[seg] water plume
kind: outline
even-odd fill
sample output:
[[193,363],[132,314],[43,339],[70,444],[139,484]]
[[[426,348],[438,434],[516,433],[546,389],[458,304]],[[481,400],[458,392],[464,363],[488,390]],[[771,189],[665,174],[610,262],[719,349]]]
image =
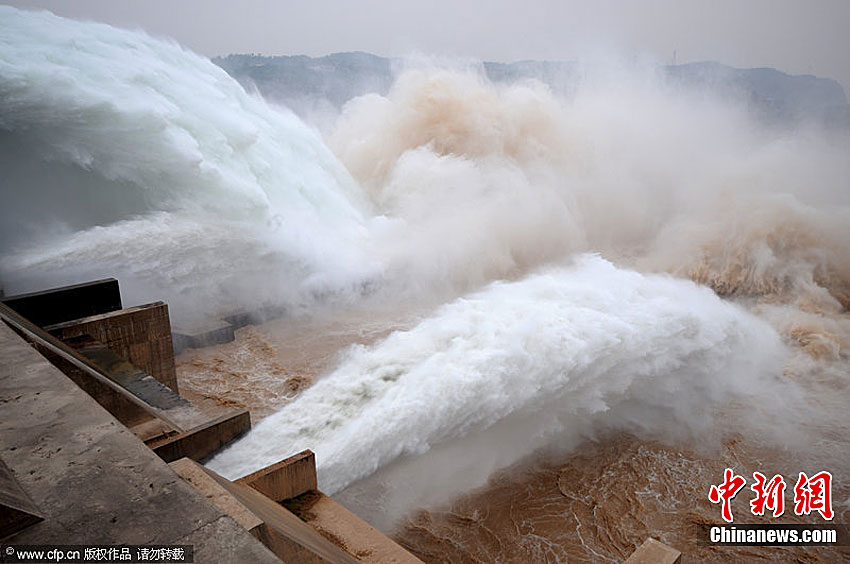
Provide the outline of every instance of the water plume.
[[[233,479],[277,460],[307,444],[317,453],[320,487],[331,494],[393,463],[410,459],[404,481],[397,477],[384,495],[390,498],[381,510],[393,517],[428,500],[441,499],[484,483],[489,474],[554,441],[572,444],[601,426],[620,427],[658,437],[682,440],[702,435],[716,423],[713,410],[735,399],[750,398],[759,390],[763,400],[750,404],[754,416],[775,422],[770,412],[793,403],[794,387],[779,377],[785,356],[784,346],[770,326],[690,282],[620,270],[597,256],[581,256],[572,267],[550,269],[515,282],[500,282],[446,305],[409,331],[397,331],[375,346],[351,348],[336,369],[275,414],[262,421],[248,437],[216,457],[209,466]],[[411,483],[411,471],[425,480]]]
[[213,304],[228,302],[226,308],[251,307],[264,300],[297,301],[310,294],[361,282],[369,260],[363,253],[368,207],[357,186],[314,131],[289,112],[271,108],[258,96],[250,96],[219,67],[171,42],[100,24],[67,20],[45,12],[25,12],[0,6],[0,139],[4,192],[2,261],[0,267],[7,292],[74,281],[74,276],[120,276],[131,300],[168,298],[179,315],[216,313]]

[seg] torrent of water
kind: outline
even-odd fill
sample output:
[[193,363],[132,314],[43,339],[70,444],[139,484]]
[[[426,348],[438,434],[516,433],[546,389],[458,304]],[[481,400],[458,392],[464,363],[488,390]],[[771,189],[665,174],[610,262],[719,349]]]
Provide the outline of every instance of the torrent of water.
[[[307,318],[357,309],[365,320],[371,308],[420,312],[419,321],[342,352],[323,372],[287,389],[271,386],[286,404],[210,465],[234,478],[308,447],[317,452],[321,488],[351,501],[357,511],[386,517],[385,528],[414,507],[444,502],[539,449],[567,451],[582,440],[618,431],[671,445],[685,440],[718,448],[729,429],[790,456],[789,474],[806,460],[828,463],[837,480],[850,478],[847,460],[817,456],[817,448],[846,448],[833,434],[846,428],[850,345],[850,142],[843,132],[764,130],[740,106],[672,86],[651,69],[611,65],[585,71],[567,98],[536,82],[494,85],[475,69],[420,65],[402,72],[388,94],[351,99],[326,139],[290,112],[247,93],[220,68],[176,44],[137,32],[0,6],[0,218],[0,278],[7,293],[115,275],[129,304],[166,298],[179,322],[274,304]],[[287,378],[284,359],[274,358],[262,378]]]

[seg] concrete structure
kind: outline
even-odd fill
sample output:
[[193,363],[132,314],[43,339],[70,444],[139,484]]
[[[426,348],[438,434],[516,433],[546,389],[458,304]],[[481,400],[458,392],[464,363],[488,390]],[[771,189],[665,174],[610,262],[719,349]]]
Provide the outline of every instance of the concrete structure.
[[285,561],[324,562],[414,563],[421,562],[396,543],[339,504],[316,489],[315,455],[308,450],[233,482],[186,459],[171,463],[178,473],[223,510],[234,517]]
[[281,307],[266,307],[255,311],[234,313],[217,320],[207,320],[194,325],[174,327],[173,338],[175,354],[187,348],[197,348],[226,343],[234,340],[236,330],[249,324],[256,324],[263,323],[283,316],[287,310]]
[[243,562],[279,563],[278,558],[236,522],[177,476],[165,463],[117,420],[4,324],[0,323],[0,455],[20,488],[30,499],[44,519],[10,536],[3,544],[138,544],[193,545],[195,563]]
[[224,316],[224,320],[232,325],[236,328],[240,328],[250,324],[262,324],[272,320],[277,319],[285,315],[287,310],[281,306],[268,306],[252,311],[244,311],[231,314]]
[[308,449],[284,460],[239,479],[237,482],[253,488],[278,503],[317,489],[317,478],[315,458],[314,453]]
[[120,310],[122,306],[118,281],[113,278],[100,280],[37,292],[5,297],[1,301],[36,325],[41,327],[94,315]]
[[173,337],[174,352],[177,353],[188,348],[198,348],[231,342],[235,339],[235,333],[236,327],[224,320],[211,320],[205,322],[187,327],[175,327]]
[[69,321],[44,327],[46,331],[64,341],[80,336],[87,335],[104,344],[118,356],[125,359],[175,392],[179,392],[177,382],[169,314],[167,305],[163,301],[149,304]]
[[[0,303],[0,316],[9,323],[40,352],[120,421],[139,436],[167,461],[186,456],[203,461],[221,448],[250,430],[250,417],[247,410],[238,410],[212,421],[198,409],[166,386],[118,355],[109,347],[86,334],[72,337],[64,343],[30,323]],[[93,332],[102,326],[97,322],[71,323],[70,327],[91,327]],[[119,339],[123,333],[118,331],[112,336],[115,348],[130,348]],[[167,309],[157,307],[153,310],[164,315],[167,328]],[[128,341],[141,341],[141,336],[129,335]],[[146,325],[140,323],[136,328],[141,332]],[[169,349],[167,357],[174,363]],[[128,318],[132,319],[136,314],[132,312]]]
[[43,520],[39,510],[18,483],[12,472],[4,462],[0,459],[0,540]]
[[389,538],[331,498],[318,491],[313,491],[282,503],[286,507],[306,523],[362,562],[381,563],[391,562],[396,563],[420,563],[421,561]]
[[[194,562],[277,562],[275,555],[288,562],[420,562],[401,547],[317,490],[315,456],[307,450],[233,483],[198,464],[250,429],[250,415],[244,408],[212,420],[178,394],[167,305],[161,302],[116,311],[117,282],[112,280],[25,296],[12,303],[55,323],[42,328],[0,302],[0,532],[5,544],[90,545],[194,545]],[[80,319],[63,319],[89,308],[57,302],[57,297],[96,294],[99,288],[108,297],[95,307],[106,310]],[[249,322],[251,314],[231,316],[228,326]]]
[[227,480],[214,472],[186,459],[170,463],[177,473],[222,510],[230,515],[273,551],[284,562],[322,563],[326,562],[346,564],[352,564],[358,561],[280,505],[256,491],[244,485]]
[[317,489],[315,458],[313,451],[306,450],[284,460],[237,480],[235,485],[245,485],[261,493],[271,500],[278,502],[327,539],[353,557],[362,562],[404,562],[415,563],[420,561],[396,543]]
[[625,562],[625,564],[677,564],[681,562],[681,552],[662,543],[652,538],[648,538],[642,545],[638,547],[635,551]]
[[200,462],[205,462],[221,449],[249,431],[251,427],[250,415],[247,408],[229,413],[188,430],[171,436],[145,441],[160,458],[167,462],[187,457]]
[[4,305],[0,303],[0,318],[71,379],[101,405],[128,427],[159,416],[164,420],[169,418],[161,414],[161,410],[137,397],[111,378],[89,360],[66,344],[45,332]]

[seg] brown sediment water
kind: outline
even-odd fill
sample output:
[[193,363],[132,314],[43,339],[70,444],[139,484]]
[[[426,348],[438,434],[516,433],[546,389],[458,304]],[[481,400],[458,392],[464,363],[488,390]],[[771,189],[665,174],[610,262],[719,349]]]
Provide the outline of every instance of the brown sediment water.
[[233,342],[213,347],[183,351],[176,359],[181,394],[200,407],[213,412],[235,407],[251,409],[252,417],[260,417],[274,410],[274,406],[279,405],[306,384],[306,379],[292,368],[285,368],[278,359],[276,351],[256,327],[248,326],[237,331],[236,338]]
[[[392,538],[426,562],[621,562],[650,536],[683,552],[683,562],[776,561],[815,562],[848,561],[850,547],[836,548],[810,547],[714,547],[699,543],[697,527],[702,524],[721,524],[720,507],[709,502],[707,494],[711,485],[722,483],[724,469],[731,466],[751,483],[753,470],[772,476],[774,469],[790,482],[786,464],[740,439],[728,441],[715,457],[702,456],[687,449],[673,447],[623,434],[584,444],[561,460],[543,457],[495,474],[486,487],[453,500],[448,507],[417,512],[398,527]],[[786,514],[780,518],[752,516],[748,504],[754,493],[743,489],[731,504],[736,523],[768,524],[825,523],[819,516],[796,517],[786,499]],[[850,513],[846,505],[835,504],[835,523],[846,523]],[[846,484],[833,484],[834,499],[846,499],[850,489]]]
[[234,407],[248,408],[255,423],[278,410],[321,375],[333,367],[342,351],[353,344],[368,345],[392,331],[410,325],[413,313],[383,312],[377,308],[367,312],[359,310],[336,314],[332,317],[282,318],[260,325],[250,325],[237,330],[233,342],[211,347],[183,351],[176,359],[178,377],[181,394],[194,403],[212,412]]

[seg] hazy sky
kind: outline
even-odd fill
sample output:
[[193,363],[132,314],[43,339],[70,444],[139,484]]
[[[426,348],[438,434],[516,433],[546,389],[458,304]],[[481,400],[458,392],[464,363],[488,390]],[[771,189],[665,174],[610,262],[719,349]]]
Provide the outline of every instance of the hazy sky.
[[740,67],[772,66],[793,74],[808,73],[839,79],[847,91],[850,84],[850,0],[545,0],[472,2],[460,0],[433,0],[416,2],[371,0],[232,1],[220,0],[43,0],[0,1],[14,6],[47,8],[57,14],[106,22],[124,27],[140,27],[155,35],[172,37],[193,50],[209,56],[232,53],[293,54],[321,55],[342,51],[361,50],[383,55],[404,55],[414,52],[432,55],[457,55],[497,61],[536,59],[573,60],[605,49],[628,57],[649,55],[661,62],[670,62],[676,50],[678,62],[713,60]]

